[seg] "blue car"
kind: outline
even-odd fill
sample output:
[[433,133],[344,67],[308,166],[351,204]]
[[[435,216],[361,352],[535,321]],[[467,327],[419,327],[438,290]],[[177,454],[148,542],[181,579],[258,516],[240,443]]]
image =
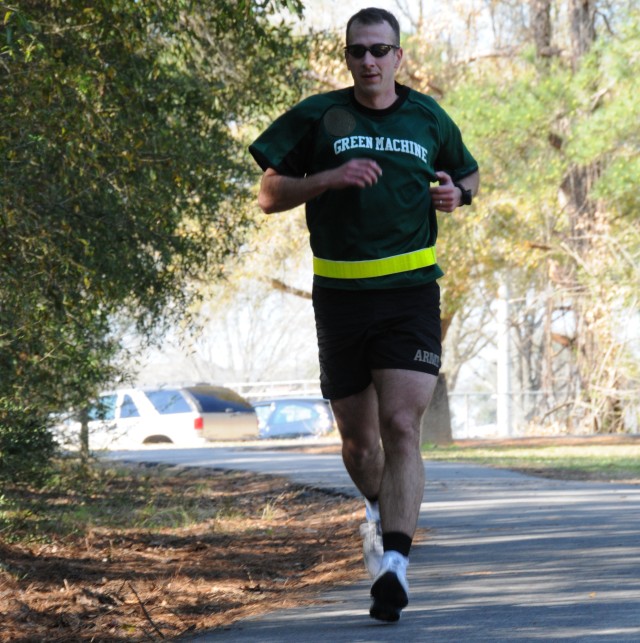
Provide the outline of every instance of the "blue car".
[[280,438],[316,437],[325,436],[337,428],[329,401],[319,397],[301,397],[299,398],[283,398],[259,400],[253,403],[258,419],[258,434],[261,439]]

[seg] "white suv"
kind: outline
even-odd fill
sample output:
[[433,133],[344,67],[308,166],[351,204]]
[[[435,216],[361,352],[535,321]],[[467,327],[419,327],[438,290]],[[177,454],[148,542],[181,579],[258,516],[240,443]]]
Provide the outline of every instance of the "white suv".
[[[148,390],[135,388],[122,389],[101,394],[98,400],[89,410],[89,446],[91,450],[123,448],[135,448],[142,445],[155,444],[171,444],[181,447],[202,446],[207,441],[257,439],[257,417],[250,404],[233,391],[220,386],[198,385],[189,387],[152,389]],[[57,428],[57,438],[63,446],[72,448],[79,445],[80,423],[76,420]]]

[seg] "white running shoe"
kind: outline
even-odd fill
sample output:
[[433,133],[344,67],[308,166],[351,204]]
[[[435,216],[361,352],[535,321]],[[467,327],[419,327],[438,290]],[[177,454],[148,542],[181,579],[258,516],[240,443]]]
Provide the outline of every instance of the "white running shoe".
[[379,521],[368,521],[360,525],[360,533],[363,539],[363,554],[365,567],[371,578],[375,578],[379,572],[384,552],[383,550],[381,526]]
[[366,520],[360,527],[360,533],[363,539],[363,551],[365,567],[371,578],[375,578],[379,570],[383,555],[382,532],[379,505],[378,501],[372,501],[364,497]]
[[384,553],[379,572],[374,581],[371,588],[372,604],[370,610],[370,616],[378,620],[389,622],[399,621],[401,611],[409,604],[409,592],[406,574],[409,559],[394,551],[388,551]]

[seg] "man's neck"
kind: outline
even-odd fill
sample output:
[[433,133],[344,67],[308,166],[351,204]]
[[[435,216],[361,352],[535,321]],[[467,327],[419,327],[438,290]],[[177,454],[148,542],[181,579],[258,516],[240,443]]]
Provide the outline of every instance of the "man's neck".
[[374,94],[372,95],[360,93],[355,87],[354,89],[354,96],[357,102],[370,109],[383,110],[392,106],[396,101],[398,97],[394,87],[394,91],[379,95]]

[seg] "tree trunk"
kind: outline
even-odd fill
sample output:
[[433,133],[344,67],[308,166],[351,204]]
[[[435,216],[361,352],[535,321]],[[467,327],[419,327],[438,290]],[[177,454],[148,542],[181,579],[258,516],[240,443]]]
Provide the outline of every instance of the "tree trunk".
[[596,38],[594,22],[595,8],[594,3],[587,0],[569,0],[571,54],[574,68],[578,66],[581,59],[589,50]]
[[422,418],[420,439],[422,444],[449,445],[452,441],[452,434],[450,410],[446,378],[445,373],[440,373],[431,403]]
[[88,463],[90,454],[89,443],[89,425],[88,427],[89,418],[88,411],[84,408],[80,413],[79,417],[80,423],[80,433],[79,437],[80,445],[80,456],[81,462],[85,465]]
[[537,56],[542,57],[548,55],[550,51],[552,31],[551,20],[551,0],[530,0],[531,26]]

